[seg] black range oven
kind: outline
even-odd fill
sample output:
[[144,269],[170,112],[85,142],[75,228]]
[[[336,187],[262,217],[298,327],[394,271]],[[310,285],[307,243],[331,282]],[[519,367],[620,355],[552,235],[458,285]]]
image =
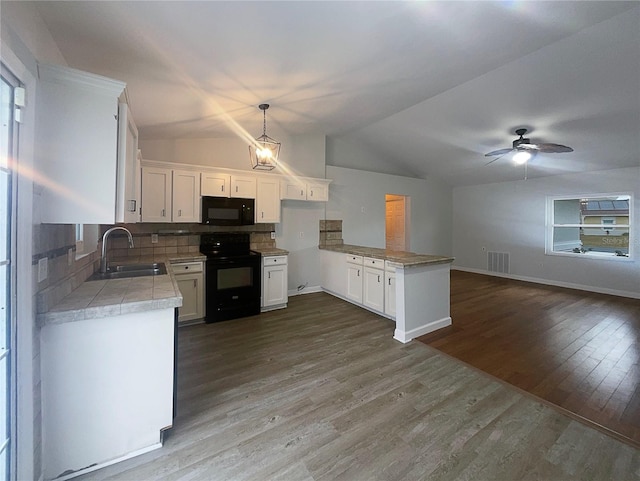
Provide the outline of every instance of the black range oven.
[[260,254],[250,251],[250,233],[214,233],[201,235],[200,252],[206,256],[206,322],[216,322],[260,314],[261,279],[260,274],[261,258]]

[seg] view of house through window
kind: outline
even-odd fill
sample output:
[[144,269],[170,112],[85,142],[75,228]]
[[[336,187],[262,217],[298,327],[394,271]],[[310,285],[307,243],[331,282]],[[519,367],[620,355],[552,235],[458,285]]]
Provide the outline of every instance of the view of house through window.
[[626,258],[630,257],[631,233],[631,196],[626,194],[622,195],[615,195],[611,194],[577,198],[565,198],[555,197],[549,199],[549,208],[547,253],[557,253],[571,255]]

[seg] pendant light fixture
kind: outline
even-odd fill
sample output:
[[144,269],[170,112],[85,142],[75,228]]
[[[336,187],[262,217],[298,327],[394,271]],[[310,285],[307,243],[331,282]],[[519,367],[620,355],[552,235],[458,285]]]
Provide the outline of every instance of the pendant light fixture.
[[250,158],[253,170],[273,170],[276,166],[279,154],[281,143],[277,142],[266,134],[266,111],[269,107],[269,104],[260,104],[259,109],[263,111],[263,135],[255,139],[254,143],[249,146]]

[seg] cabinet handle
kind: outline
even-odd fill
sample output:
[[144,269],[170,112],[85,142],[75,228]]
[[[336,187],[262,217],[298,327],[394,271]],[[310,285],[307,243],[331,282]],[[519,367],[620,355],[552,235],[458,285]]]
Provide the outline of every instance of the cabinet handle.
[[310,196],[313,197],[313,189],[310,189]]
[[299,195],[303,196],[304,194],[303,190],[301,188],[301,194]]
[[165,209],[162,209],[161,213],[161,217],[165,217]]
[[380,283],[380,277],[378,274],[377,279],[378,277],[377,282]]
[[221,192],[224,192],[224,185],[221,185]]
[[236,193],[238,192],[238,187],[237,185],[235,189]]
[[178,212],[178,216],[181,217],[181,209],[179,209]]
[[261,212],[261,218],[264,218],[264,212]]
[[390,287],[391,283],[391,278],[389,278],[388,280],[388,284]]
[[197,282],[195,278],[193,281],[193,287],[196,288],[197,288]]
[[269,271],[268,275],[268,279],[270,279],[270,274],[271,274]]
[[360,275],[360,271],[358,268],[357,273],[358,278]]

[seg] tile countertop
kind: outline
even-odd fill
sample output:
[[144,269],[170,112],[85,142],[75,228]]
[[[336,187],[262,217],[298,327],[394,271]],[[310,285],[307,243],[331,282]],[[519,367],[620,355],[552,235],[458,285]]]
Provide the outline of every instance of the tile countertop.
[[334,246],[319,246],[319,249],[380,259],[387,260],[394,264],[404,267],[412,267],[421,265],[450,263],[454,261],[454,257],[444,256],[419,254],[402,251],[396,251],[378,248],[365,247],[354,245],[343,244]]
[[207,258],[200,254],[176,255],[157,257],[132,257],[110,260],[110,263],[116,262],[122,264],[156,262],[164,262],[167,266],[168,274],[164,275],[105,280],[86,281],[47,312],[38,314],[37,321],[40,326],[120,315],[158,309],[174,308],[182,306],[182,297],[170,268],[169,264],[178,262],[201,261]]
[[255,252],[260,253],[262,257],[278,256],[283,255],[288,255],[289,251],[282,249],[274,247],[270,247],[272,248],[267,248],[251,249]]

